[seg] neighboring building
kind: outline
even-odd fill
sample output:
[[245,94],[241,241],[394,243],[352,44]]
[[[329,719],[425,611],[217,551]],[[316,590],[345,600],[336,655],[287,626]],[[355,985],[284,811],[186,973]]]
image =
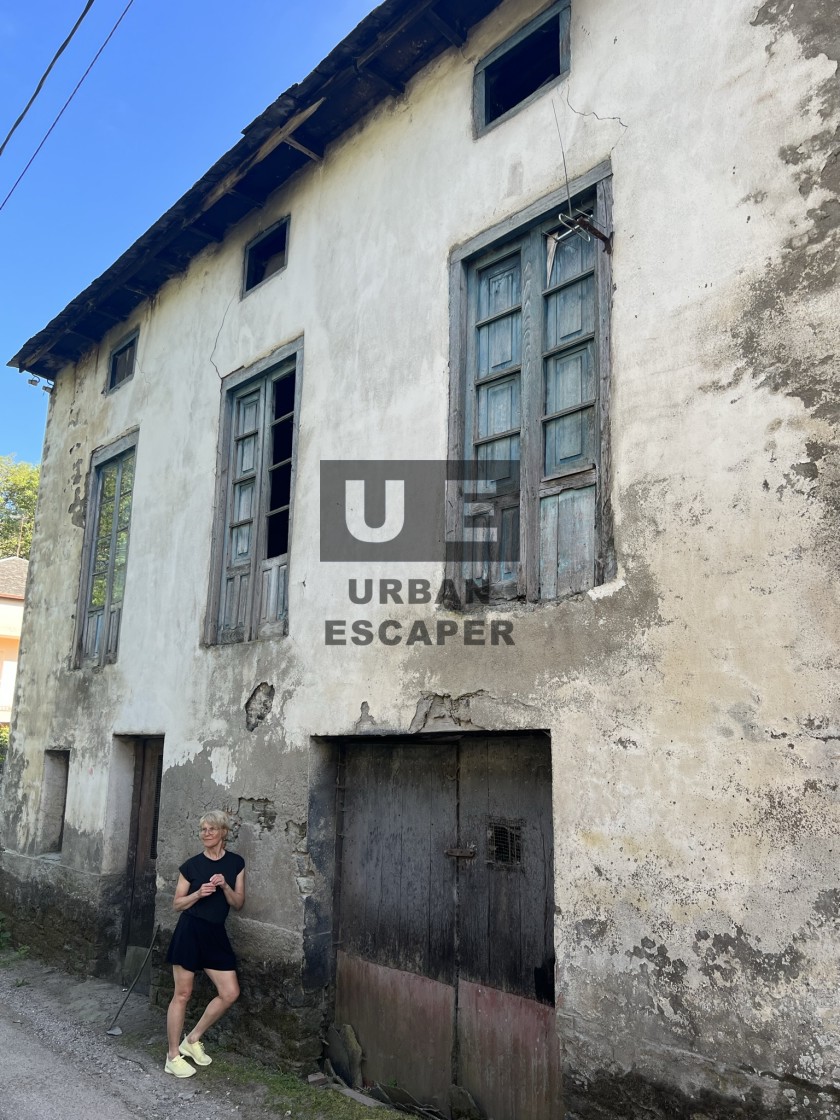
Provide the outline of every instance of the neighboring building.
[[10,724],[21,632],[28,560],[18,557],[0,558],[0,725]]
[[[242,960],[244,999],[234,1022],[250,1048],[304,1061],[317,1054],[327,1023],[352,1023],[365,1052],[365,1074],[458,1113],[468,1091],[494,1120],[765,1117],[837,1117],[840,1110],[837,509],[838,187],[837,17],[813,0],[788,4],[498,0],[388,1],[247,129],[242,140],[121,258],[20,351],[13,363],[53,382],[15,721],[4,787],[0,898],[31,946],[116,976],[162,926],[166,937],[178,864],[195,848],[199,813],[219,803],[232,809],[249,871],[249,903],[229,924]],[[447,460],[507,463],[490,495],[449,486],[450,537],[464,512],[496,522],[498,546],[445,565],[442,545],[413,563],[376,546],[393,531],[404,464],[364,499],[327,460]],[[343,512],[360,537],[352,563],[321,560],[342,547]],[[428,464],[408,498],[442,496]]]

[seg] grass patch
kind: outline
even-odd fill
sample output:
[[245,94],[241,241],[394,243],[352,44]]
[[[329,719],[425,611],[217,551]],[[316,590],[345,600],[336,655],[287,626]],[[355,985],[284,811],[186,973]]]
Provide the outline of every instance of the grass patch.
[[262,1087],[265,1092],[263,1106],[283,1115],[289,1110],[294,1120],[405,1120],[405,1114],[386,1108],[379,1108],[374,1111],[330,1089],[311,1087],[294,1074],[275,1071],[249,1060],[219,1056],[214,1058],[212,1067],[201,1073],[206,1078],[215,1080],[218,1085],[227,1083],[249,1088]]

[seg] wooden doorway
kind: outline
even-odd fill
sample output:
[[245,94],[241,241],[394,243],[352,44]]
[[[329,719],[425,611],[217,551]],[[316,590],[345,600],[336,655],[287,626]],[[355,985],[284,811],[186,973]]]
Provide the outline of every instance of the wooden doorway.
[[[134,739],[134,776],[126,878],[127,886],[124,932],[125,947],[123,969],[123,982],[128,983],[133,979],[142,963],[152,939],[155,922],[156,872],[159,812],[163,764],[163,737]],[[150,969],[148,965],[137,986],[139,991],[148,993]]]
[[364,1051],[366,1080],[399,1085],[448,1116],[451,1085],[467,1089],[484,1115],[506,1120],[554,1120],[561,1112],[554,1002],[553,873],[550,740],[544,733],[509,736],[465,736],[450,740],[353,742],[342,747],[339,784],[343,789],[337,869],[338,932],[336,1020],[353,1026]]

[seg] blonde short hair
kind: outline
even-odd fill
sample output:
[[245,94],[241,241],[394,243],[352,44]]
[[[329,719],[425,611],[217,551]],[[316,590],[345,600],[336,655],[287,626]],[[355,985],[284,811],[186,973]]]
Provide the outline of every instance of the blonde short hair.
[[206,824],[221,829],[226,835],[229,833],[231,825],[230,817],[226,811],[217,809],[208,811],[201,816],[199,820],[199,827]]

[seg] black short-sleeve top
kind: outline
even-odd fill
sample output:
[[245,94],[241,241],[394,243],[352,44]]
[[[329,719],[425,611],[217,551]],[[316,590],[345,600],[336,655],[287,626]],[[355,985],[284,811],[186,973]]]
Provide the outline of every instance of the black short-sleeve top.
[[[226,850],[220,860],[212,860],[202,853],[193,856],[180,866],[179,871],[189,882],[190,893],[194,893],[215,874],[222,874],[231,889],[235,889],[237,876],[245,867],[245,860],[235,852]],[[229,911],[229,905],[221,888],[217,889],[212,895],[199,899],[187,912],[193,916],[215,924],[224,923]]]

